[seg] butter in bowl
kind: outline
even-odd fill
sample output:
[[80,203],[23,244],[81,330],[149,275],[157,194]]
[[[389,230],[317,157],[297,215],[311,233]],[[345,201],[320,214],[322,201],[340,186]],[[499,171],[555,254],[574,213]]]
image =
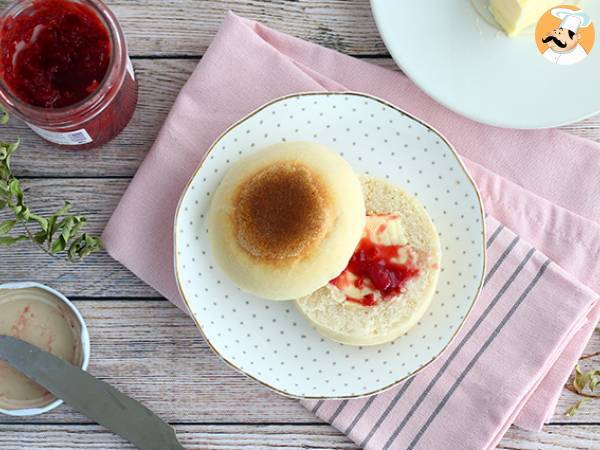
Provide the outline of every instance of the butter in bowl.
[[[81,369],[86,370],[89,364],[90,348],[89,336],[86,325],[81,315],[72,303],[63,295],[57,291],[42,284],[31,282],[0,284],[0,335],[7,335],[20,339],[48,352]],[[5,362],[0,360],[0,413],[15,416],[28,416],[40,414],[51,410],[63,403],[41,386],[35,383]]]

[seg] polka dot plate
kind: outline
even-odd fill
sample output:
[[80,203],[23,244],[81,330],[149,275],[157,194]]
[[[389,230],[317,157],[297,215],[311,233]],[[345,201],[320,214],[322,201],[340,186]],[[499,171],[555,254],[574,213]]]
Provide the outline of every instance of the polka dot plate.
[[[262,107],[231,127],[213,144],[182,195],[175,219],[175,268],[180,291],[198,326],[214,351],[233,367],[259,382],[284,395],[303,398],[353,398],[380,392],[414,374],[437,357],[457,333],[480,291],[485,267],[483,210],[476,187],[452,148],[440,134],[427,125],[381,100],[358,93],[305,93],[278,99]],[[318,142],[336,151],[352,165],[356,172],[386,179],[405,188],[424,204],[439,231],[443,255],[439,284],[431,305],[422,320],[406,334],[387,344],[370,347],[356,347],[339,344],[322,337],[300,314],[291,302],[276,302],[260,299],[239,290],[220,270],[213,261],[207,236],[206,216],[212,195],[230,165],[239,157],[271,144],[298,140]]]

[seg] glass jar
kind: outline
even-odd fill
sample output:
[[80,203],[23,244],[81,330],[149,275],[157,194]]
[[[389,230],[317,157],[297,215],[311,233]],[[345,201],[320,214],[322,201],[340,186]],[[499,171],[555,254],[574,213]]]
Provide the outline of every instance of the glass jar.
[[[12,61],[11,71],[16,71],[15,62],[20,49],[21,41],[14,45],[14,53],[9,57],[3,54],[0,58],[0,101],[9,111],[26,122],[32,130],[46,140],[54,144],[71,148],[92,148],[102,145],[120,133],[130,120],[135,110],[138,94],[134,71],[128,56],[123,33],[114,15],[105,4],[98,0],[17,0],[9,5],[2,13],[0,29],[0,48],[6,42],[18,42],[15,38],[23,28],[17,28],[35,16],[36,8],[46,7],[51,15],[60,7],[80,13],[85,21],[91,17],[99,19],[98,26],[103,26],[108,33],[109,47],[109,60],[103,79],[98,81],[87,97],[66,106],[54,107],[35,106],[32,102],[25,101],[15,93],[16,88],[11,89],[7,76],[5,60]],[[40,48],[47,48],[36,42],[37,25],[30,34],[28,44],[35,44]],[[81,36],[75,29],[73,36]],[[32,72],[32,77],[35,81],[36,74]],[[103,34],[105,29],[98,28]],[[59,59],[61,55],[52,55]]]

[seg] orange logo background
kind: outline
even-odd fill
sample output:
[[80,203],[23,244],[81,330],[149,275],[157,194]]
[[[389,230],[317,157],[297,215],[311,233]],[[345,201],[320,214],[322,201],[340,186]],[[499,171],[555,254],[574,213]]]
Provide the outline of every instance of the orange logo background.
[[[535,32],[535,38],[536,44],[540,53],[544,53],[548,47],[542,42],[542,38],[544,37],[552,30],[560,26],[561,20],[551,14],[551,10],[548,10],[540,19],[537,24]],[[581,35],[581,39],[579,43],[584,49],[588,55],[594,45],[595,37],[595,30],[593,22],[585,28],[579,28],[577,33]],[[580,8],[570,5],[558,5],[550,9],[558,8],[556,7],[570,9],[574,11],[579,11]]]

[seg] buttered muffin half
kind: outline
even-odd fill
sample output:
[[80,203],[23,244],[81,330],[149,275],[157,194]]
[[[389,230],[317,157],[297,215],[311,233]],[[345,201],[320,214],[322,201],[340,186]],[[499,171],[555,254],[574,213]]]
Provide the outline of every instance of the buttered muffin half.
[[273,300],[289,300],[308,295],[342,272],[361,237],[365,222],[365,206],[360,182],[349,164],[341,157],[324,146],[308,142],[291,142],[270,146],[238,160],[229,169],[214,194],[209,212],[208,229],[213,256],[220,267],[240,289],[260,297]]
[[437,231],[426,211],[416,199],[402,189],[382,180],[364,176],[361,180],[367,214],[366,223],[359,243],[342,273],[314,292],[297,300],[296,306],[321,334],[333,340],[350,345],[376,345],[391,341],[407,331],[419,321],[429,306],[437,285],[441,260],[440,244]]

